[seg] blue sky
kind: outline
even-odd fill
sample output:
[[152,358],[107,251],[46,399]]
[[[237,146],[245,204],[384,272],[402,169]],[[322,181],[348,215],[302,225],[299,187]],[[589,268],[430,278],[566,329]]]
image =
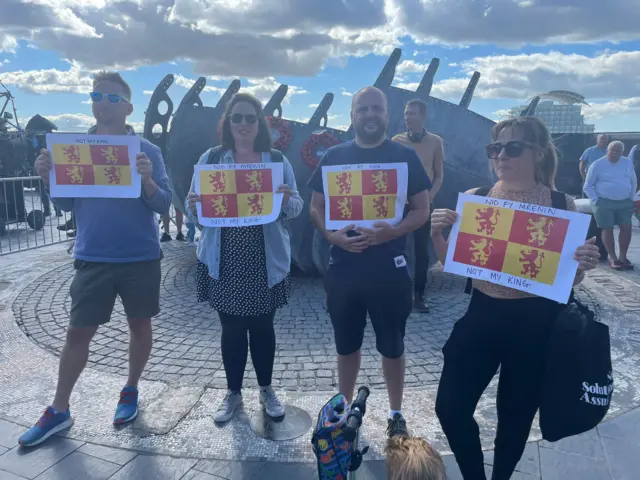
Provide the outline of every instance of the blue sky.
[[[139,0],[141,8],[126,0],[87,0],[83,10],[80,0],[61,0],[68,12],[55,11],[49,25],[33,30],[26,19],[22,29],[16,27],[25,16],[22,8],[47,8],[49,1],[8,0],[9,21],[6,26],[0,18],[0,79],[16,97],[16,108],[23,124],[36,112],[53,120],[63,130],[80,130],[91,121],[88,100],[91,74],[102,67],[121,67],[134,92],[135,111],[130,120],[140,126],[151,92],[167,72],[177,76],[169,92],[176,105],[197,77],[221,75],[223,79],[208,78],[207,85],[214,89],[201,94],[205,104],[214,105],[229,82],[228,77],[241,78],[242,85],[266,101],[281,82],[291,86],[283,114],[286,118],[306,120],[327,91],[336,95],[330,113],[330,126],[347,128],[349,120],[350,93],[374,81],[394,47],[402,47],[403,53],[394,84],[413,90],[433,57],[441,59],[432,95],[457,103],[472,72],[477,69],[482,75],[470,109],[493,120],[499,119],[505,109],[525,103],[532,95],[555,89],[573,90],[584,95],[591,106],[583,110],[588,123],[595,123],[597,131],[640,131],[640,20],[639,8],[626,10],[624,0],[612,0],[609,12],[588,12],[592,1],[570,2],[578,11],[574,32],[570,23],[542,28],[498,29],[494,26],[517,21],[523,10],[532,18],[543,14],[551,0],[521,0],[514,11],[513,0],[484,1],[487,7],[478,13],[470,0],[447,0],[437,3],[467,10],[454,17],[448,9],[434,11],[425,20],[435,32],[426,37],[414,21],[418,0],[335,0],[327,2],[329,12],[315,10],[308,5],[268,0],[204,0],[211,8],[195,11],[196,0]],[[350,24],[344,21],[344,5],[352,9],[367,5],[366,13]],[[452,37],[450,29],[435,27],[445,22],[474,22]],[[208,50],[183,31],[186,25],[211,44]],[[613,30],[602,25],[608,15],[616,15],[618,28]],[[143,15],[145,8],[166,9],[158,18]],[[260,39],[252,38],[265,15],[264,24]],[[284,37],[295,37],[291,44],[281,45]],[[257,8],[256,18],[248,18],[250,8]],[[619,15],[626,12],[629,19],[619,23]],[[238,40],[237,34],[245,28],[245,38]],[[12,5],[17,9],[12,24]],[[593,25],[584,24],[590,17]],[[276,20],[283,24],[273,28]]]

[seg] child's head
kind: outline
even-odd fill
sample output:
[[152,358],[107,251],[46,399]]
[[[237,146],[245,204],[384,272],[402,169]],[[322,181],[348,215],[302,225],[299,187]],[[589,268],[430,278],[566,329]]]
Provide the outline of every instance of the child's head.
[[388,480],[445,480],[446,476],[444,464],[442,459],[438,452],[430,446],[428,442],[421,438],[409,437],[394,437],[389,440],[386,448],[386,452],[388,469]]

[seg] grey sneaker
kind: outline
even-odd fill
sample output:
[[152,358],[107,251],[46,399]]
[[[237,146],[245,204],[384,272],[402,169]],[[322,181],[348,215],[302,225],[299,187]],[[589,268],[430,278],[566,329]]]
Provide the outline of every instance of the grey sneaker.
[[226,422],[231,419],[236,408],[242,404],[242,394],[239,392],[233,393],[230,391],[228,391],[223,401],[214,418],[215,422],[220,423]]
[[279,418],[285,416],[285,408],[280,402],[278,398],[272,388],[273,387],[269,387],[265,389],[261,389],[260,394],[260,403],[265,409],[267,415],[273,418]]

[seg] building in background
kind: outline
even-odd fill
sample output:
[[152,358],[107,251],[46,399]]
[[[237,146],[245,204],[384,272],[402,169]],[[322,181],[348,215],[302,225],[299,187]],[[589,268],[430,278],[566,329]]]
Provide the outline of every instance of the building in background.
[[[552,134],[580,133],[587,134],[595,133],[595,125],[585,123],[584,115],[582,113],[582,105],[578,104],[559,104],[550,100],[545,101],[540,101],[535,109],[534,116],[538,117],[544,121]],[[527,109],[529,105],[523,105],[511,108],[507,112],[507,118],[519,117],[523,111]]]

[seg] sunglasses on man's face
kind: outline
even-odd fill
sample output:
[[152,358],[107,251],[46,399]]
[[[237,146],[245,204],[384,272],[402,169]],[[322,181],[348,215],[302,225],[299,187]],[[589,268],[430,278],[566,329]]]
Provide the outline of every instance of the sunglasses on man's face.
[[253,114],[247,114],[235,113],[229,116],[232,123],[236,124],[240,124],[244,118],[246,124],[252,125],[256,123],[257,121],[257,115]]
[[511,158],[516,158],[522,155],[525,148],[533,148],[537,146],[529,142],[517,141],[512,141],[505,144],[499,143],[493,143],[486,146],[486,152],[487,156],[491,159],[497,159],[500,154],[504,150],[506,155]]
[[127,102],[128,104],[128,99],[120,95],[116,94],[104,94],[100,92],[91,92],[90,95],[92,102],[97,103],[102,101],[106,97],[110,104],[116,104],[122,102]]

